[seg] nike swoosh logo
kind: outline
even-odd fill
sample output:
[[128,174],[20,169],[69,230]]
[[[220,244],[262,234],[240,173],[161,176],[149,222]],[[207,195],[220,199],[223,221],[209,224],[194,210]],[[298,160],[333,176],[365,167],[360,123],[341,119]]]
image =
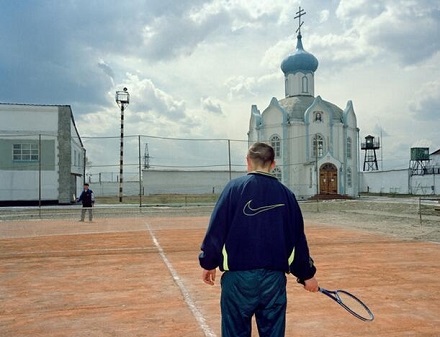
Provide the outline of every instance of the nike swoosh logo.
[[260,213],[271,210],[275,208],[282,207],[286,205],[284,204],[276,204],[264,206],[256,208],[252,208],[251,205],[252,200],[251,198],[245,205],[243,209],[243,214],[247,216],[254,216]]

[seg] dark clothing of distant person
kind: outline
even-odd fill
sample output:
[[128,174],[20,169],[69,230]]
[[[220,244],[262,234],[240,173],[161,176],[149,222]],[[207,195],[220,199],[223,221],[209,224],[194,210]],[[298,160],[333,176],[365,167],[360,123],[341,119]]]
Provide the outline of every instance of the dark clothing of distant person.
[[85,218],[85,214],[87,210],[88,212],[89,217],[89,221],[93,221],[93,215],[92,208],[94,205],[95,201],[94,194],[92,190],[88,188],[89,184],[85,184],[84,186],[84,190],[82,192],[80,196],[76,201],[79,202],[81,201],[83,207],[81,213],[81,217],[80,221],[83,222]]

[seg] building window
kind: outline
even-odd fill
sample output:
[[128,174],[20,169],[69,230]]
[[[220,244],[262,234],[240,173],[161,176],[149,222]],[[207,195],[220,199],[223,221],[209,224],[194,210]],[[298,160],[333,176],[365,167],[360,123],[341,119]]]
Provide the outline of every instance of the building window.
[[351,137],[348,137],[347,140],[347,158],[350,159],[352,158],[352,141]]
[[324,141],[322,136],[320,135],[315,135],[313,139],[312,150],[312,156],[315,157],[322,157],[324,153]]
[[303,76],[302,79],[302,93],[308,93],[308,78],[305,76]]
[[279,167],[275,167],[272,171],[271,173],[280,181],[282,181],[282,173],[280,168]]
[[352,187],[352,173],[351,168],[348,168],[347,171],[347,183],[348,187]]
[[280,137],[276,135],[275,135],[270,138],[270,143],[274,150],[275,156],[275,158],[277,158],[281,157],[281,144]]
[[22,143],[18,144],[13,144],[13,160],[16,161],[39,161],[39,151],[38,144]]

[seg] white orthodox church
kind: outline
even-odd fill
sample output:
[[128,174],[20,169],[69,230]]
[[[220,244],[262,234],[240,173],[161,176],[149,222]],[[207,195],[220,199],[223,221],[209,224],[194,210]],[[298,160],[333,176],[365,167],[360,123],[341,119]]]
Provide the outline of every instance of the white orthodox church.
[[291,189],[299,199],[306,199],[315,196],[321,197],[342,196],[357,197],[359,193],[359,131],[355,114],[351,100],[347,102],[345,109],[340,108],[334,104],[324,100],[319,96],[315,96],[314,78],[318,65],[318,60],[303,48],[301,32],[298,28],[296,51],[282,60],[281,67],[285,80],[285,98],[279,100],[274,97],[266,108],[261,113],[256,105],[252,105],[248,137],[250,143],[258,141],[270,143],[275,148],[276,166],[273,172],[279,180]]

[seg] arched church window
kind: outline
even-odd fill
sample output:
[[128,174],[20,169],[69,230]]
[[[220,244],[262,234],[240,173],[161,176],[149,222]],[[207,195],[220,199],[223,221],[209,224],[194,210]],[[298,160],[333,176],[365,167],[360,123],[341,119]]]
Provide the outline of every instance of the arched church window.
[[347,147],[347,158],[350,159],[352,158],[352,140],[350,136],[349,138],[348,136],[346,145]]
[[348,187],[352,187],[352,172],[351,168],[348,168],[347,171],[347,183]]
[[282,173],[280,168],[279,167],[275,167],[272,171],[271,173],[281,182],[282,180]]
[[315,157],[322,157],[324,153],[325,149],[325,146],[323,137],[320,135],[316,135],[313,137],[312,148],[312,156]]
[[302,79],[302,93],[308,93],[308,78],[305,76],[303,76]]
[[279,136],[278,135],[274,135],[270,137],[270,143],[274,150],[275,154],[275,158],[277,158],[281,157],[281,141]]

